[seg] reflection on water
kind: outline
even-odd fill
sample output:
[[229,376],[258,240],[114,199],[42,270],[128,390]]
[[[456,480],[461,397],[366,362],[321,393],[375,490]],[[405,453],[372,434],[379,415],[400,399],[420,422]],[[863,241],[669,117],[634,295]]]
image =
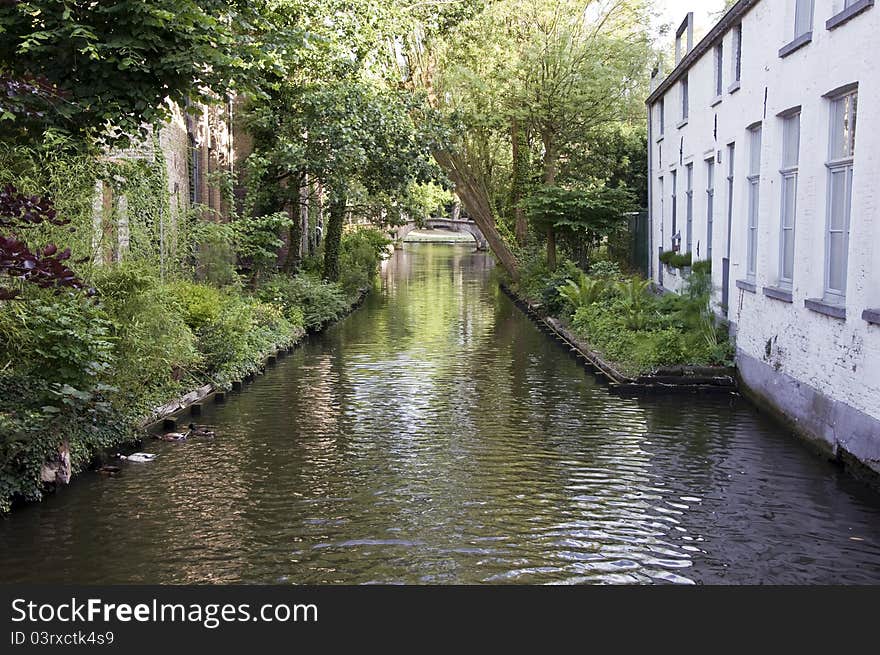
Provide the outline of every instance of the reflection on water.
[[117,480],[87,473],[59,495],[0,522],[0,581],[179,583],[484,583],[679,582],[880,583],[880,498],[813,455],[745,404],[727,399],[664,397],[629,400],[612,396],[559,347],[540,333],[489,281],[492,259],[468,246],[409,245],[385,265],[382,287],[353,316],[308,343],[224,406],[212,406],[202,420],[219,432],[215,441],[147,445],[161,456],[152,464],[127,464]]

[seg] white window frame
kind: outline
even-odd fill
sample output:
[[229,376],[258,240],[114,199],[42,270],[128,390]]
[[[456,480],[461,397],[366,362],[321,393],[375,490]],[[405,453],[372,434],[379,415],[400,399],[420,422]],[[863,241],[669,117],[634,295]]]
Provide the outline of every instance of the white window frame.
[[680,84],[681,108],[681,122],[684,123],[688,121],[689,117],[689,77],[686,73],[682,78]]
[[742,68],[742,43],[743,35],[742,22],[732,29],[732,40],[731,71],[734,85],[741,82]]
[[663,137],[665,133],[665,96],[660,98],[657,104],[658,106],[658,115],[659,131],[658,136]]
[[683,252],[688,253],[692,253],[693,239],[693,193],[694,171],[693,163],[686,164],[686,248]]
[[730,259],[731,249],[734,199],[735,187],[735,168],[736,146],[735,142],[727,145],[727,157],[728,161],[727,174],[727,191],[728,195],[727,202],[727,232],[726,255],[728,260]]
[[[827,302],[835,304],[844,304],[846,298],[847,274],[849,249],[855,145],[855,135],[857,126],[858,86],[829,95],[829,135],[828,160],[825,165],[828,170],[827,184],[825,240],[825,266],[823,299]],[[835,149],[835,123],[837,102],[845,102],[848,97],[854,100],[849,106],[847,118],[852,132],[848,137],[850,146],[844,156],[839,156]],[[834,176],[838,174],[843,174],[846,193],[846,197],[843,205],[844,209],[843,225],[838,228],[832,227],[832,213],[834,205]],[[831,286],[833,265],[832,236],[835,232],[843,235],[843,261],[838,263],[841,267],[839,273],[842,279],[842,288],[836,288]]]
[[677,170],[673,170],[671,173],[672,180],[671,199],[671,233],[672,243],[674,246],[674,239],[677,232],[677,177],[678,179]]
[[[794,253],[797,216],[797,198],[799,163],[800,127],[801,110],[798,108],[780,115],[782,122],[782,158],[780,170],[780,237],[778,283],[779,287],[786,289],[791,289],[793,284],[795,257]],[[786,155],[789,145],[788,139],[790,132],[785,128],[797,119],[797,144],[793,158],[787,160]],[[786,257],[787,250],[785,245],[791,240],[791,255],[792,259],[790,263],[791,275],[787,274]],[[789,186],[793,186],[793,206],[789,209],[787,189]],[[791,224],[787,226],[786,221],[787,216],[791,216]]]
[[[814,0],[795,0],[795,9],[793,30],[794,32],[794,40],[812,32],[814,17]],[[803,30],[798,28],[803,26]]]
[[709,262],[712,260],[714,217],[714,207],[715,189],[716,167],[715,157],[713,153],[713,156],[705,160],[706,166],[706,179],[707,183],[706,192],[706,217],[707,227],[706,258]]
[[[761,153],[763,142],[762,123],[757,123],[749,128],[749,145],[748,174],[747,178],[748,186],[748,212],[746,250],[746,275],[748,280],[752,282],[756,279],[759,236],[758,232],[760,209],[760,175]],[[754,150],[757,146],[757,158]]]

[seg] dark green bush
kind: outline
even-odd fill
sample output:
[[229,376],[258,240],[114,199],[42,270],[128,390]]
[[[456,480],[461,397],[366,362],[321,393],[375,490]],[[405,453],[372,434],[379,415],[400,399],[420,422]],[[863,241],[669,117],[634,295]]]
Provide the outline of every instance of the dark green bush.
[[681,268],[690,267],[692,264],[692,257],[691,253],[680,253],[673,251],[665,251],[659,255],[660,262],[665,264],[673,268]]
[[381,232],[376,229],[362,229],[357,231],[344,234],[342,238],[340,252],[340,283],[345,292],[351,295],[355,294],[360,290],[369,286],[376,273],[378,265],[387,252],[387,248],[392,242]]
[[267,279],[257,290],[257,295],[261,300],[281,305],[289,313],[295,308],[301,311],[302,325],[308,330],[315,330],[330,321],[338,319],[348,311],[349,303],[346,294],[339,283],[331,283],[323,281],[317,276],[309,273],[302,273],[293,277],[277,274]]
[[119,264],[97,270],[94,280],[102,304],[113,326],[115,365],[108,379],[129,397],[140,395],[156,397],[201,368],[202,360],[196,345],[196,338],[186,321],[181,307],[149,267],[135,264]]

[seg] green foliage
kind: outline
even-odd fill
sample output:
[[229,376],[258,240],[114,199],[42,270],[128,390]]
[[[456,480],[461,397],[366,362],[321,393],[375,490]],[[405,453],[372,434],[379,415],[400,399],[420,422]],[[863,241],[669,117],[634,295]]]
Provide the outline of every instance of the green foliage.
[[4,93],[0,106],[0,121],[10,125],[19,139],[40,138],[46,129],[125,142],[128,135],[136,134],[144,123],[158,123],[168,116],[167,98],[183,106],[189,98],[210,102],[216,99],[212,91],[221,93],[252,78],[254,70],[268,65],[266,56],[272,49],[267,41],[279,39],[278,27],[268,28],[259,10],[263,3],[221,2],[214,0],[124,0],[113,2],[58,2],[54,0],[0,2],[0,23],[3,27],[3,38],[0,42],[0,81],[8,81],[9,89],[16,90],[15,82],[30,81],[39,90]]
[[146,390],[156,390],[156,395],[173,387],[183,379],[187,379],[200,368],[202,359],[196,346],[196,337],[182,316],[180,308],[167,294],[168,288],[162,284],[155,270],[141,263],[123,263],[97,270],[94,280],[102,304],[112,323],[115,348],[115,365],[108,379],[127,396],[155,395]]
[[235,247],[236,232],[231,224],[195,219],[190,234],[194,251],[193,258],[197,263],[197,274],[208,283],[221,287],[239,284],[240,280],[237,273]]
[[558,293],[566,303],[569,316],[582,306],[592,305],[604,296],[609,287],[607,280],[598,277],[592,278],[581,273],[576,280],[568,279],[565,285],[558,288]]
[[379,263],[387,255],[387,249],[392,243],[383,233],[375,229],[361,229],[343,235],[341,242],[340,263],[340,277],[339,282],[346,293],[352,295],[369,286],[376,273]]
[[659,255],[660,262],[674,268],[684,268],[692,266],[692,257],[691,253],[679,253],[675,251],[665,251]]
[[652,304],[648,291],[650,286],[650,281],[633,277],[626,281],[622,281],[615,284],[615,290],[619,299],[619,305],[622,310],[624,325],[631,330],[641,330],[646,328],[649,319],[647,314]]
[[286,212],[277,212],[265,216],[240,218],[231,224],[234,235],[237,255],[240,261],[247,262],[255,272],[264,272],[274,267],[277,261],[279,249],[283,247],[284,243],[279,236],[282,230],[290,227],[292,221]]
[[84,463],[84,452],[107,441],[118,429],[107,423],[110,407],[107,396],[115,390],[102,382],[113,362],[113,345],[111,341],[111,326],[104,311],[92,301],[77,294],[55,296],[39,289],[30,289],[17,300],[0,302],[0,513],[7,511],[14,495],[37,500],[41,495],[40,468],[45,460],[56,451],[63,439],[71,439],[72,464],[76,469]]
[[262,283],[257,290],[257,295],[262,301],[282,306],[288,313],[288,317],[292,319],[291,311],[295,311],[300,318],[305,329],[311,331],[318,329],[330,321],[336,320],[348,312],[349,304],[345,293],[340,284],[325,282],[315,275],[307,273],[302,273],[293,277],[280,274],[272,276]]
[[76,294],[58,296],[39,290],[17,301],[0,302],[0,359],[4,366],[11,366],[22,375],[54,384],[67,385],[87,392],[96,385],[99,377],[111,366],[113,348],[110,340],[111,326],[104,311],[93,301]]
[[[610,262],[597,262],[588,277],[565,261],[559,268],[571,272],[563,284],[547,270],[545,261],[538,253],[523,255],[522,275],[514,290],[533,300],[541,299],[548,314],[560,317],[572,316],[571,327],[589,346],[617,365],[620,370],[631,375],[646,373],[658,367],[684,364],[703,365],[729,365],[733,354],[725,331],[717,326],[709,306],[711,279],[705,272],[692,273],[684,294],[656,296],[650,290],[650,282],[637,277],[621,278],[619,267]],[[550,284],[556,285],[556,298],[545,293]]]
[[602,278],[610,280],[616,280],[620,278],[622,273],[621,272],[620,265],[616,262],[604,260],[597,261],[593,261],[590,267],[590,276],[593,277]]
[[707,274],[711,278],[712,264],[712,260],[700,260],[702,261],[693,262],[692,267],[692,273],[700,275]]
[[181,281],[169,285],[167,291],[172,302],[176,303],[187,326],[196,335],[203,373],[222,387],[256,370],[262,358],[282,345],[288,345],[298,336],[297,331],[280,305],[241,295],[233,290],[222,290],[208,285]]

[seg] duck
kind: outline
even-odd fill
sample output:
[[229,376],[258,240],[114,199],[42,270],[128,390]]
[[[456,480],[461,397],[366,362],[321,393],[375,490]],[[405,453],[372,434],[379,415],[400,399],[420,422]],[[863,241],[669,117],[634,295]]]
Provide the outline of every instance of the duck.
[[129,455],[128,456],[120,454],[117,454],[117,457],[122,460],[125,460],[135,462],[149,462],[154,460],[157,456],[156,454],[152,454],[140,452],[136,452]]
[[160,435],[154,435],[157,439],[168,442],[185,441],[189,435],[189,433],[170,432]]
[[98,473],[103,475],[114,476],[121,472],[121,467],[118,466],[105,464],[98,469]]
[[187,434],[189,436],[195,437],[210,438],[214,438],[216,434],[214,430],[209,430],[203,426],[198,426],[191,422],[188,427],[189,430]]

